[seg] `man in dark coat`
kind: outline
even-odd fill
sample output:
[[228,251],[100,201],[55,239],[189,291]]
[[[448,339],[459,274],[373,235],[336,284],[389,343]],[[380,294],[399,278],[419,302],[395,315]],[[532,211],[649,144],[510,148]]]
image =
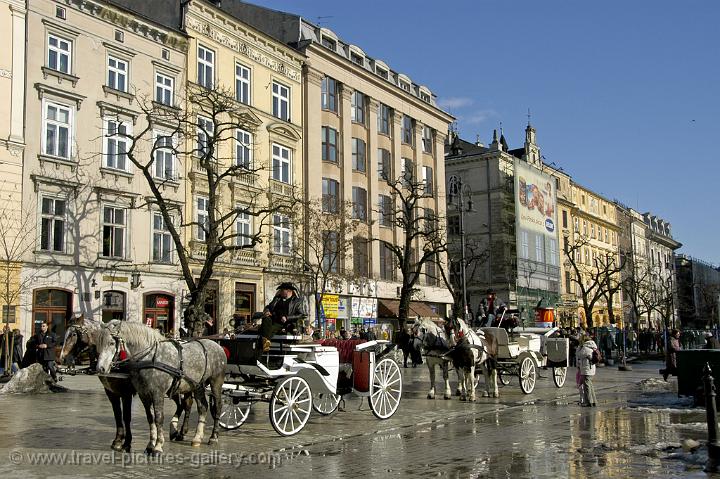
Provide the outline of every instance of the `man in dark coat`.
[[705,337],[706,343],[703,348],[706,349],[720,349],[720,341],[716,338],[714,337],[713,332],[709,331],[705,333]]
[[263,352],[270,350],[270,339],[275,333],[282,332],[293,333],[304,330],[299,323],[307,316],[303,301],[299,296],[296,288],[291,282],[284,282],[277,287],[278,292],[271,303],[267,305],[264,311],[260,332],[263,339]]
[[57,375],[55,367],[55,354],[56,338],[53,332],[48,331],[48,327],[47,323],[42,323],[40,330],[35,336],[35,340],[37,355],[37,361],[42,365],[44,370],[49,373],[54,383],[57,382]]

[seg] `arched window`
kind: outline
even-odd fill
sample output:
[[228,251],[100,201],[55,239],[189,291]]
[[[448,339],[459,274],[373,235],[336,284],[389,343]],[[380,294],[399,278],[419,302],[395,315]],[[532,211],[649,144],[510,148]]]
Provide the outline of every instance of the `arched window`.
[[71,317],[72,305],[72,296],[70,292],[57,289],[40,289],[34,291],[33,298],[33,312],[34,332],[39,329],[40,324],[47,323],[50,331],[54,333],[59,341],[63,340],[67,326],[67,324]]

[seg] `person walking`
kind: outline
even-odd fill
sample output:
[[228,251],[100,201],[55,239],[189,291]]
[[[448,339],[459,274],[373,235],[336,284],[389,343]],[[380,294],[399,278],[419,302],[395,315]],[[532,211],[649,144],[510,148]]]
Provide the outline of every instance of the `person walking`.
[[42,366],[45,371],[49,373],[54,383],[57,382],[57,375],[55,367],[55,354],[56,338],[54,333],[48,331],[48,324],[43,322],[41,325],[40,330],[35,336],[35,340],[37,355],[37,360]]
[[716,338],[714,337],[713,332],[709,331],[705,333],[705,340],[706,342],[702,349],[720,349],[720,341]]
[[584,407],[596,407],[596,397],[592,380],[597,371],[595,365],[598,361],[599,353],[597,352],[598,348],[595,342],[591,339],[585,341],[581,347],[576,352],[577,365],[579,377],[578,381],[580,384],[580,405]]
[[670,375],[677,376],[677,359],[676,352],[682,349],[680,343],[680,331],[674,328],[671,332],[667,347],[666,362],[666,368],[661,371],[664,379],[666,382]]

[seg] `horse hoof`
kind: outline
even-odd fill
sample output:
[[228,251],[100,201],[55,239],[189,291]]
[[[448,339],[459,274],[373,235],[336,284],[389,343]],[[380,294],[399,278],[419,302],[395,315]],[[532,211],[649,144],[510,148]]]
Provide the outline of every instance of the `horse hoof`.
[[111,449],[117,451],[121,451],[122,449],[122,444],[119,442],[113,442],[111,445]]
[[447,400],[453,399],[452,398],[452,396],[450,395],[444,395],[444,399]]
[[152,448],[148,446],[145,450],[144,453],[149,456],[153,454],[153,450]]
[[461,392],[459,390],[455,392],[455,396],[461,396]]
[[483,392],[482,397],[490,397],[489,393],[485,392]]
[[428,394],[427,397],[427,399],[434,399],[434,395]]
[[179,433],[175,431],[171,431],[169,435],[169,439],[170,441],[174,441],[177,440],[178,434]]
[[460,401],[464,402],[468,399],[466,397],[462,397],[461,395],[460,400]]
[[496,392],[494,392],[492,396],[494,398],[498,398],[499,396],[500,395]]
[[151,456],[156,457],[158,457],[162,455],[163,453],[162,449],[156,449],[152,451]]
[[178,434],[177,433],[175,441],[180,442],[184,441],[185,436],[183,435],[185,434]]
[[126,444],[128,445],[123,445],[122,450],[122,452],[126,453],[130,453],[131,452],[131,448],[130,444]]
[[191,446],[194,447],[200,447],[202,442],[193,440],[191,443]]
[[208,445],[214,445],[218,444],[218,438],[213,438],[211,437],[208,441]]
[[468,399],[468,402],[476,402],[476,398],[473,397],[473,398]]

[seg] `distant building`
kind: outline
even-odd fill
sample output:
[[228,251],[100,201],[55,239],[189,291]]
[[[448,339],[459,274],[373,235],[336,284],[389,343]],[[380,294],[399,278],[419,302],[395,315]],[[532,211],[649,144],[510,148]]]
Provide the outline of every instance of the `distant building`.
[[[544,307],[555,307],[560,301],[560,252],[558,246],[557,210],[556,197],[557,183],[551,175],[551,168],[544,164],[535,137],[535,129],[529,124],[525,131],[525,143],[523,148],[510,150],[503,134],[498,138],[496,132],[489,146],[465,141],[454,135],[450,137],[446,150],[446,178],[457,177],[470,188],[473,210],[463,214],[466,236],[467,286],[470,310],[476,314],[487,290],[493,290],[499,299],[522,310],[522,319],[527,324],[534,320],[534,309],[539,302]],[[455,278],[459,277],[459,212],[448,208],[448,236],[451,247],[451,261]]]
[[680,320],[680,324],[684,327],[707,328],[716,328],[720,323],[720,267],[683,254],[675,256],[675,266],[677,281],[678,312]]

